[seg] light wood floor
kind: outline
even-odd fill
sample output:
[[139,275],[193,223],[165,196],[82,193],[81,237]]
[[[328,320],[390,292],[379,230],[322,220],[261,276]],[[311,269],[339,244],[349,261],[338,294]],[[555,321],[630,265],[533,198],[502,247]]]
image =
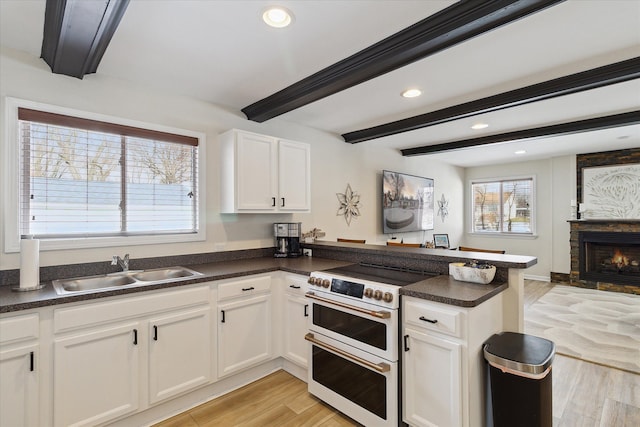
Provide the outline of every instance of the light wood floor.
[[[279,371],[256,382],[160,423],[155,427],[244,426],[266,427],[303,426],[334,427],[359,425],[307,393],[305,383],[283,371]],[[640,376],[557,354],[553,364],[553,405],[554,427],[640,427]],[[525,280],[525,310],[553,287],[553,283]]]
[[319,400],[307,392],[307,384],[288,373],[281,370],[246,386],[155,425],[155,427],[225,427],[230,426],[255,427],[287,427],[300,426],[335,427],[360,426],[355,422]]

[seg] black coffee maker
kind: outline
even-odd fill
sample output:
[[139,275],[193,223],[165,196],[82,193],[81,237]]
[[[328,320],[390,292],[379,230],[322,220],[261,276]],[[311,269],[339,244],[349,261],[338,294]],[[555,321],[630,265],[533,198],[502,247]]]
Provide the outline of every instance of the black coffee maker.
[[302,249],[300,245],[301,229],[301,223],[274,223],[275,251],[274,257],[297,257],[302,255]]

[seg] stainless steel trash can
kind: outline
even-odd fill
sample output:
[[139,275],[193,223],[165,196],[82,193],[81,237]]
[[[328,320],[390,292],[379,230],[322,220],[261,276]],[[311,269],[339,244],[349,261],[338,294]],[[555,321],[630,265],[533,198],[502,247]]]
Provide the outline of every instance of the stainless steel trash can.
[[509,332],[502,332],[491,337],[484,343],[483,354],[489,365],[490,410],[488,425],[491,425],[491,414],[494,427],[552,427],[552,378],[551,367],[555,352],[555,345],[552,341],[531,335]]

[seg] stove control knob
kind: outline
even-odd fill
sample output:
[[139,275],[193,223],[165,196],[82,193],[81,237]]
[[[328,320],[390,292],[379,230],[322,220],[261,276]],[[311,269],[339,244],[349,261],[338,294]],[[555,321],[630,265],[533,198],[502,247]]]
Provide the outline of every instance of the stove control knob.
[[370,288],[365,288],[364,291],[364,297],[368,298],[372,298],[373,294],[373,290]]
[[393,299],[393,295],[389,292],[385,292],[383,295],[383,301],[387,303],[390,303]]
[[314,284],[315,278],[313,277],[309,277],[308,281],[307,282],[312,285]]
[[321,284],[322,287],[327,288],[329,287],[331,283],[330,280],[326,279],[322,279],[320,284]]
[[381,300],[383,295],[382,291],[378,290],[375,290],[373,296],[374,299],[377,300]]

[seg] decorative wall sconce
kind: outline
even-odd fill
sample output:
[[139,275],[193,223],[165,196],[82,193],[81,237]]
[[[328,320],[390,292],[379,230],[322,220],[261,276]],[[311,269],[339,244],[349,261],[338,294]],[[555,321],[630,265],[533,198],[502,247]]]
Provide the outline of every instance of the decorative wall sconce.
[[337,212],[337,216],[344,216],[345,220],[350,227],[351,218],[356,218],[360,216],[359,206],[360,200],[360,195],[352,190],[349,183],[346,188],[345,193],[336,193],[340,206]]
[[442,222],[444,222],[449,213],[448,211],[448,207],[449,201],[445,199],[445,195],[443,194],[442,193],[441,199],[437,202],[438,204],[438,210],[437,215],[441,218]]

